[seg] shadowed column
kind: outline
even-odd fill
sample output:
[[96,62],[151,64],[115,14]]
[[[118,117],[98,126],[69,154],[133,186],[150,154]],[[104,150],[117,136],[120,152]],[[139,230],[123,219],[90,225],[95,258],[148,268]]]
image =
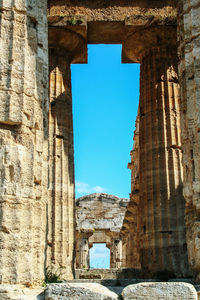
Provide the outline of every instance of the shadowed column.
[[46,251],[47,255],[46,264],[47,271],[57,274],[61,279],[72,279],[74,275],[75,237],[75,213],[74,202],[75,198],[74,185],[74,158],[73,135],[72,99],[71,84],[71,74],[70,63],[83,63],[87,62],[87,49],[85,40],[86,36],[86,24],[82,22],[79,26],[74,27],[68,24],[67,19],[62,25],[61,29],[57,23],[52,20],[49,29],[49,70],[50,84],[49,88],[50,98],[49,123],[49,191],[48,212],[47,247]]
[[182,155],[180,137],[180,98],[177,68],[176,26],[164,27],[157,28],[151,28],[136,32],[129,36],[124,43],[124,52],[132,61],[141,62],[140,87],[139,120],[139,181],[140,197],[138,213],[139,213],[139,229],[140,259],[143,273],[147,276],[151,275],[170,276],[186,276],[188,273],[188,267],[187,250],[185,238],[185,230],[184,215],[185,203],[182,191],[182,172],[181,159]]
[[49,54],[50,76],[50,100],[49,123],[49,197],[48,216],[49,220],[48,224],[48,255],[47,266],[51,266],[51,269],[58,273],[62,278],[70,278],[72,275],[73,249],[74,245],[74,196],[74,161],[73,138],[72,100],[71,87],[71,76],[69,56],[65,50],[61,48],[50,48]]

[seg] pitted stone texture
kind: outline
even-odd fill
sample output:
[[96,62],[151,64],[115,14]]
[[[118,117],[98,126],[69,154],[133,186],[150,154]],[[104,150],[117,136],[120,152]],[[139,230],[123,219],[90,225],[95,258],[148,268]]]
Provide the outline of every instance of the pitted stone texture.
[[50,100],[49,115],[49,180],[48,217],[47,255],[46,260],[48,269],[55,275],[58,271],[62,279],[73,279],[73,257],[75,228],[74,211],[75,194],[74,193],[74,160],[73,137],[72,99],[71,86],[71,80],[70,61],[68,53],[62,48],[52,47],[49,52],[49,64],[50,74],[49,96]]
[[164,282],[166,283],[141,283],[134,285],[130,285],[125,288],[122,293],[123,299],[126,300],[162,300],[197,300],[197,293],[195,289],[191,284],[185,283],[170,283]]
[[120,198],[115,196],[102,193],[97,193],[89,195],[76,199],[76,225],[77,223],[76,232],[76,268],[80,269],[84,268],[85,269],[89,269],[89,250],[93,245],[93,243],[106,243],[106,245],[110,250],[110,268],[120,268],[122,263],[122,242],[120,234],[120,230],[122,225],[127,206],[129,200],[124,198]]
[[49,284],[45,292],[45,300],[95,300],[113,300],[118,299],[118,295],[113,292],[112,292],[107,288],[99,284],[93,283],[70,283],[66,284],[62,283],[64,284]]
[[81,197],[76,200],[76,210],[77,230],[80,231],[85,230],[83,231],[92,230],[99,230],[106,229],[115,232],[119,232],[122,225],[123,220],[127,205],[129,201],[128,199],[121,198],[114,196],[106,194],[100,194],[96,193],[98,194],[93,194]]
[[46,218],[47,184],[48,173],[47,168],[47,152],[48,100],[48,41],[47,34],[48,30],[47,21],[47,0],[13,0],[0,1],[1,29],[0,45],[1,61],[0,92],[0,218],[0,283],[40,283],[44,277],[45,244],[46,236]]
[[33,289],[29,288],[25,288],[21,286],[15,285],[0,285],[0,300],[44,300],[44,288],[35,288]]
[[200,62],[200,53],[199,49],[200,45],[200,0],[184,0],[179,2],[178,24],[179,58],[179,77],[181,81],[181,109],[183,113],[181,115],[181,129],[182,141],[183,157],[182,161],[183,165],[183,182],[184,188],[183,190],[186,201],[186,218],[185,216],[187,232],[186,231],[189,261],[192,269],[200,281],[200,216],[200,200],[199,196],[200,192],[200,174],[199,170],[200,154],[200,89],[200,74],[199,70]]

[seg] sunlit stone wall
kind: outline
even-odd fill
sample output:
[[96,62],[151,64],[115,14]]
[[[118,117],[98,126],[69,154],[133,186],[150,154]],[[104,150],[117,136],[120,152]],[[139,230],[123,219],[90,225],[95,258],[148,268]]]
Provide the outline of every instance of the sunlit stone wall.
[[0,283],[26,283],[41,282],[44,278],[45,245],[46,237],[46,214],[47,192],[47,150],[48,128],[48,67],[47,12],[47,4],[45,0],[8,0],[0,2],[1,19],[0,32],[0,58],[1,62],[0,81],[0,188]]

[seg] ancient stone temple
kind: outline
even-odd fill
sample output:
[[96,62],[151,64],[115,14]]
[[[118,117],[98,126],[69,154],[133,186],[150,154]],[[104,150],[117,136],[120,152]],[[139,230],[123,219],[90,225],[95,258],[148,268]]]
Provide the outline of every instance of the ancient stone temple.
[[124,217],[129,199],[119,198],[111,195],[100,193],[102,194],[93,194],[89,195],[76,199],[76,268],[79,269],[86,268],[86,269],[90,268],[89,257],[89,250],[93,245],[95,243],[105,243],[106,247],[110,249],[110,268],[120,268],[122,265],[122,243],[120,231],[124,218]]
[[122,44],[122,63],[140,63],[140,99],[134,137],[134,144],[129,165],[132,183],[129,202],[120,232],[122,255],[121,267],[139,268],[144,277],[153,277],[160,272],[170,273],[175,277],[192,277],[200,281],[200,97],[200,0],[125,0],[0,0],[0,100],[0,184],[0,284],[41,284],[45,277],[47,270],[53,274],[58,268],[63,279],[74,279],[75,251],[77,244],[75,240],[75,207],[73,129],[71,81],[70,63],[87,63],[87,44]]

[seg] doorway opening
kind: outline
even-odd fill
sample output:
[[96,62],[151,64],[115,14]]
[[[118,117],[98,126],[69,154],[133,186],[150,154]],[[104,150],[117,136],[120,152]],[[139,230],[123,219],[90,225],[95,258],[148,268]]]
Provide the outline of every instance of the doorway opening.
[[109,269],[110,267],[110,249],[107,248],[105,243],[94,243],[92,249],[91,247],[89,255],[90,261],[90,269]]
[[71,64],[72,76],[73,112],[74,126],[75,179],[76,198],[95,193],[105,193],[117,196],[123,198],[128,198],[131,190],[131,172],[127,169],[127,165],[130,160],[130,152],[133,146],[133,134],[138,107],[139,99],[139,64],[122,64],[121,59],[122,45],[98,45],[88,45],[88,64]]

